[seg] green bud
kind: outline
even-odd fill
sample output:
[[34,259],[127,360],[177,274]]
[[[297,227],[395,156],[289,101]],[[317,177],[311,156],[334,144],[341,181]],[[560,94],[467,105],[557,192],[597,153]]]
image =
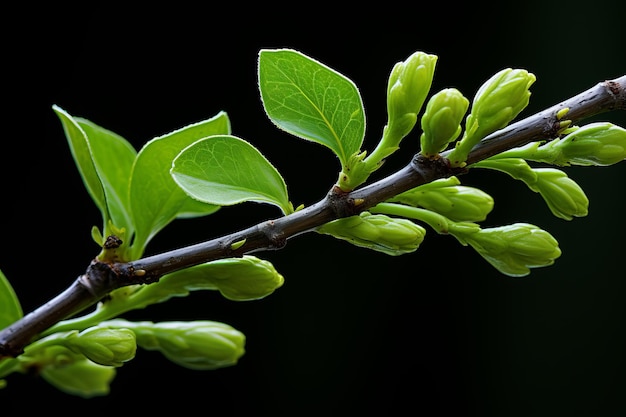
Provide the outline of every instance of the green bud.
[[92,362],[81,355],[81,359],[60,364],[46,366],[42,368],[40,374],[44,380],[61,391],[68,394],[78,396],[84,398],[89,398],[108,395],[110,391],[110,385],[116,374],[116,367],[100,365]]
[[552,265],[561,254],[558,243],[554,237],[547,232],[531,224],[523,223],[518,223],[506,226],[483,229],[475,233],[469,233],[458,239],[468,244],[476,250],[484,259],[501,272],[507,275],[517,277],[528,275],[531,268],[542,267]]
[[357,246],[372,249],[390,255],[395,256],[416,251],[424,238],[425,229],[409,220],[400,218],[394,218],[380,214],[372,214],[368,212],[363,212],[359,215],[335,220],[321,226],[316,229],[318,233],[330,235],[349,242]]
[[155,323],[151,322],[128,322],[124,320],[112,320],[106,323],[112,326],[128,327],[132,328],[136,335],[138,345],[146,350],[159,351],[167,358],[178,365],[195,370],[210,370],[234,365],[244,353],[245,338],[244,334],[230,326],[219,322],[202,320],[186,322],[176,321]]
[[101,303],[97,312],[102,319],[110,319],[130,310],[144,308],[149,305],[163,302],[173,297],[185,297],[192,291],[207,290],[219,290],[223,296],[231,300],[242,301],[259,299],[269,295],[284,284],[284,277],[276,271],[271,263],[252,256],[246,255],[240,258],[230,258],[214,261],[177,271],[166,275],[157,282],[149,285],[140,285],[123,287],[112,292],[110,297],[105,303]]
[[95,363],[106,366],[121,366],[126,362],[134,358],[136,351],[136,346],[135,335],[130,329],[114,329],[98,326],[94,326],[78,333],[72,332],[66,340],[66,346],[73,351],[81,353]]
[[126,229],[122,227],[120,228],[116,227],[109,219],[105,231],[105,238],[102,235],[98,236],[100,233],[92,228],[92,238],[101,238],[101,243],[102,251],[98,254],[97,259],[101,261],[110,263],[127,261],[127,251],[129,250],[129,246],[126,242]]
[[476,95],[472,104],[471,114],[467,118],[467,127],[477,122],[480,139],[491,133],[506,126],[511,121],[528,105],[531,94],[529,88],[536,80],[535,75],[524,70],[507,68],[497,73],[481,86]]
[[351,155],[339,175],[336,183],[343,191],[348,192],[354,189],[367,180],[370,174],[381,166],[382,162],[381,161],[387,154],[383,155],[379,155],[381,159],[376,161],[373,166],[370,165],[364,161],[367,154],[365,151],[358,151]]
[[449,88],[441,91],[431,97],[427,104],[426,109],[421,120],[421,125],[423,132],[420,138],[421,148],[421,153],[427,157],[432,157],[445,150],[449,143],[457,139],[462,131],[461,122],[467,111],[469,104],[469,100],[462,95],[459,90],[453,88]]
[[565,220],[570,220],[574,217],[581,217],[587,215],[589,202],[583,190],[562,171],[552,168],[531,168],[525,160],[520,158],[497,158],[480,161],[472,166],[498,170],[524,182],[529,189],[541,195],[554,215]]
[[537,174],[536,182],[530,188],[537,192],[539,192],[554,215],[565,220],[571,220],[575,217],[582,217],[587,215],[589,202],[587,197],[581,187],[561,170],[550,168],[536,168],[532,170]]
[[212,283],[222,294],[226,298],[231,300],[240,301],[259,299],[266,297],[282,286],[284,282],[284,278],[269,261],[246,255],[241,258],[226,258],[195,267],[195,271],[189,273],[199,274]]
[[530,93],[529,89],[536,79],[535,75],[524,70],[507,68],[495,74],[480,87],[472,103],[471,113],[466,118],[466,132],[455,148],[448,157],[453,166],[463,166],[471,149],[484,137],[504,127],[514,119],[529,103]]
[[389,136],[397,139],[397,143],[413,129],[422,106],[432,85],[435,67],[438,57],[422,52],[415,52],[403,62],[396,63],[392,70],[388,82],[387,96],[388,122],[386,129],[390,130]]
[[10,366],[11,372],[26,373],[35,369],[50,384],[63,392],[85,398],[108,395],[109,391],[109,385],[116,375],[116,367],[97,364],[88,359],[82,352],[76,351],[70,347],[68,341],[77,338],[78,331],[69,332],[55,333],[40,339],[26,346],[23,353],[16,358],[11,358],[9,363],[3,361],[1,366],[0,375],[6,375],[6,365]]
[[380,168],[387,157],[399,149],[400,142],[414,127],[417,121],[417,117],[429,91],[432,83],[437,56],[420,52],[416,52],[403,62],[396,63],[389,76],[387,94],[388,124],[384,127],[382,138],[373,151],[365,158],[366,154],[361,152],[355,154],[348,165],[341,171],[337,185],[344,191],[351,191],[366,180],[371,173]]
[[556,153],[553,158],[553,163],[563,166],[573,165],[590,166],[607,166],[623,161],[626,157],[626,130],[610,123],[599,122],[589,124],[581,127],[566,136],[562,139],[550,142],[543,146],[551,151]]
[[[421,207],[440,214],[455,222],[472,222],[483,221],[492,210],[494,206],[494,200],[490,195],[477,188],[458,185],[460,182],[455,176],[444,180],[437,180],[423,186],[420,186],[397,195],[388,201],[391,202],[397,202],[417,207]],[[435,186],[439,184],[443,186]]]

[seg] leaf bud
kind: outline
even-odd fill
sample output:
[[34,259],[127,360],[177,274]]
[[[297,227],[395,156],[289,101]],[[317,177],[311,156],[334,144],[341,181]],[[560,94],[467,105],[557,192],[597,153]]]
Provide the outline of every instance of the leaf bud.
[[471,113],[467,116],[465,125],[466,129],[463,137],[448,157],[453,166],[463,166],[471,149],[484,137],[504,127],[516,117],[529,103],[530,93],[529,89],[536,79],[535,75],[524,70],[507,68],[496,73],[480,87],[472,103]]
[[626,157],[626,129],[622,128],[611,123],[602,122],[598,122],[582,126],[566,136],[562,139],[550,142],[544,146],[554,152],[559,152],[555,155],[554,163],[563,166],[571,165],[590,166],[607,166],[623,161]]
[[247,255],[240,258],[229,258],[218,260],[205,264],[204,269],[204,274],[207,280],[214,284],[224,297],[231,300],[240,301],[258,299],[266,297],[282,286],[284,282],[284,278],[274,267],[269,261],[252,256]]
[[518,115],[529,104],[530,93],[529,88],[536,80],[535,75],[525,70],[507,68],[497,73],[481,86],[476,95],[472,104],[471,114],[467,117],[467,125],[470,126],[477,122],[481,140],[484,136],[504,127]]
[[542,267],[552,265],[557,258],[561,255],[561,251],[555,238],[546,231],[531,224],[523,223],[516,223],[511,225],[482,229],[480,231],[462,236],[459,240],[464,241],[476,250],[484,259],[501,272],[507,275],[517,277],[528,275],[531,268]]
[[65,393],[85,398],[89,398],[108,395],[110,391],[110,385],[116,374],[116,367],[100,365],[89,360],[85,356],[79,355],[83,358],[59,365],[49,365],[42,368],[41,373],[42,378],[50,384]]
[[445,150],[449,143],[457,139],[462,131],[461,122],[467,111],[469,104],[469,100],[462,95],[459,90],[452,88],[448,88],[443,90],[432,96],[428,102],[424,113],[421,119],[422,134],[420,138],[421,152],[425,157],[432,157]]
[[386,128],[390,130],[390,137],[396,138],[398,142],[412,130],[416,122],[417,117],[431,87],[436,63],[439,57],[418,51],[414,53],[404,61],[395,64],[390,75],[388,82],[387,96],[388,124]]
[[117,313],[108,317],[118,316],[122,312],[134,309],[144,308],[149,305],[163,302],[175,296],[188,296],[190,291],[207,290],[219,290],[224,297],[236,301],[242,301],[259,299],[269,295],[284,284],[284,277],[278,273],[270,262],[248,255],[238,258],[230,258],[222,259],[179,270],[166,275],[157,282],[149,285],[123,287],[111,293],[112,298],[100,307]]
[[425,229],[408,219],[390,217],[382,214],[372,214],[368,212],[363,212],[358,215],[332,221],[317,228],[318,233],[327,234],[349,242],[356,246],[372,249],[393,256],[414,252],[419,246],[425,237]]
[[136,351],[136,344],[135,335],[131,330],[123,328],[115,329],[97,326],[95,326],[84,330],[79,333],[72,332],[66,341],[66,346],[73,351],[81,353],[94,362],[101,365],[119,367],[124,363],[134,358]]
[[[137,344],[144,349],[160,352],[171,361],[186,368],[197,370],[210,370],[234,365],[244,353],[245,335],[232,327],[223,323],[213,321],[199,320],[186,322],[180,321],[158,322],[137,322],[128,324],[136,334]],[[125,326],[125,320],[112,320],[108,322],[115,326]]]
[[588,215],[588,209],[589,201],[581,187],[564,172],[560,170],[552,168],[536,168],[532,170],[537,174],[536,181],[530,188],[537,192],[539,192],[547,204],[551,212],[558,217],[567,220],[571,220],[575,217],[582,217]]
[[[417,207],[421,207],[440,214],[455,222],[476,222],[485,220],[487,216],[492,210],[494,206],[494,200],[490,195],[477,188],[458,185],[460,183],[456,177],[450,177],[455,179],[455,182],[451,182],[450,179],[438,180],[432,182],[401,193],[389,200],[389,202],[397,202]],[[443,186],[435,186],[439,184]]]

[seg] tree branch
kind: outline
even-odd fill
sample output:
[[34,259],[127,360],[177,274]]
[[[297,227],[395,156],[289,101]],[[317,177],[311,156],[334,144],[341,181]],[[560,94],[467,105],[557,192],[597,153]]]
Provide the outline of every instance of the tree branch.
[[[467,170],[450,167],[446,158],[449,152],[444,152],[438,160],[429,160],[419,154],[405,167],[383,179],[350,193],[344,193],[334,187],[322,200],[293,214],[259,224],[226,236],[126,263],[107,264],[97,260],[92,261],[84,274],[80,276],[62,293],[0,332],[0,358],[15,357],[23,352],[23,348],[36,338],[39,334],[58,322],[71,317],[98,302],[110,292],[123,286],[156,282],[164,275],[181,269],[222,258],[237,257],[260,251],[281,249],[289,239],[304,233],[313,231],[319,226],[336,219],[357,214],[400,193],[440,178],[463,174]],[[484,138],[468,156],[467,165],[472,164],[512,148],[519,147],[531,142],[556,138],[561,127],[557,113],[565,108],[569,109],[564,118],[575,123],[600,113],[626,109],[626,75],[603,82],[563,102],[513,124]],[[240,247],[232,244],[245,241]]]

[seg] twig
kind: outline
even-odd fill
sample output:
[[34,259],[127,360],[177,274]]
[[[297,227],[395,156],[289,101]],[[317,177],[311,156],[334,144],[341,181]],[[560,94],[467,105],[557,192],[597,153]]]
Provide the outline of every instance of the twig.
[[[181,269],[222,258],[243,256],[254,252],[281,249],[289,239],[310,231],[332,220],[357,214],[404,191],[440,178],[463,174],[466,170],[450,167],[446,160],[447,151],[437,160],[429,160],[417,154],[408,165],[387,177],[360,189],[345,194],[335,187],[319,202],[287,216],[265,222],[226,236],[126,263],[109,264],[96,260],[92,261],[84,274],[80,276],[62,293],[0,332],[0,358],[15,357],[22,353],[24,348],[41,333],[60,321],[68,318],[95,304],[112,291],[123,286],[156,282],[164,275]],[[484,138],[468,156],[467,165],[472,164],[507,150],[532,142],[552,139],[558,136],[560,122],[556,115],[560,110],[568,108],[567,119],[575,123],[600,113],[626,109],[626,75],[603,82],[563,102],[508,126]],[[245,241],[241,246],[232,244]]]

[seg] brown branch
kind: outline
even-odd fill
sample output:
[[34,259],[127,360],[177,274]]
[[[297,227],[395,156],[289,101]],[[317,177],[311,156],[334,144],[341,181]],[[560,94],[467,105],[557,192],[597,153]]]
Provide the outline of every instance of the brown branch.
[[[79,276],[71,286],[56,297],[0,332],[0,358],[15,357],[22,353],[24,348],[41,333],[60,321],[68,318],[95,304],[112,291],[123,286],[156,282],[165,274],[199,264],[223,258],[240,256],[259,251],[280,249],[292,238],[338,218],[357,214],[402,192],[437,179],[465,173],[462,169],[450,168],[446,158],[447,153],[443,153],[440,159],[433,161],[418,155],[406,166],[390,176],[350,193],[343,193],[337,189],[332,189],[324,199],[309,207],[284,217],[264,222],[232,234],[198,244],[147,257],[133,262],[108,264],[94,260],[83,275]],[[479,143],[468,156],[468,165],[505,151],[531,142],[552,139],[557,137],[560,126],[556,113],[568,107],[567,119],[575,123],[598,114],[615,110],[626,109],[626,76],[601,83],[563,102],[513,124],[488,136]],[[245,244],[234,250],[232,244],[244,240]]]

